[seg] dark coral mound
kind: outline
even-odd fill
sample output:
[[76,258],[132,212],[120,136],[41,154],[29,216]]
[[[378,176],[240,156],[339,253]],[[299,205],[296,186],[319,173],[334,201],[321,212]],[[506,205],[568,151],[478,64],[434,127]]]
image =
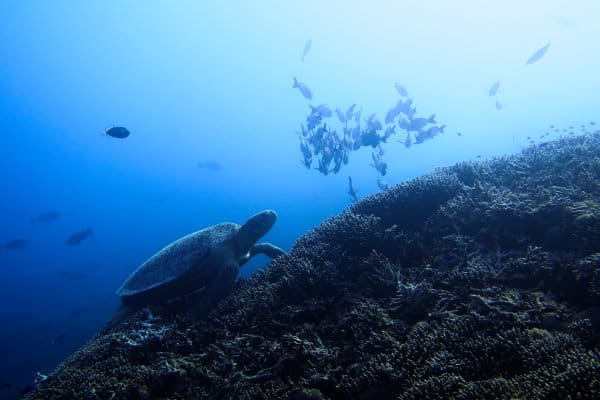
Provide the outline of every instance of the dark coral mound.
[[96,338],[66,361],[27,398],[34,399],[258,399],[263,398],[316,399],[413,399],[436,398],[473,399],[591,399],[600,397],[600,133],[530,147],[518,155],[482,163],[461,163],[364,199],[339,216],[331,218],[297,241],[289,255],[277,259],[250,280],[240,282],[235,292],[208,315],[200,316],[190,309],[154,307],[140,311],[104,329]]

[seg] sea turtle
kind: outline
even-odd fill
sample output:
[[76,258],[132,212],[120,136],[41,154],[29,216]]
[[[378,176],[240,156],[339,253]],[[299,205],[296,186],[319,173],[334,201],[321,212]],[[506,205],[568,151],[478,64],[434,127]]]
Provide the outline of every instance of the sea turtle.
[[123,304],[134,304],[138,305],[162,303],[169,299],[183,295],[204,288],[208,296],[205,301],[212,302],[225,296],[233,287],[240,267],[248,261],[254,254],[262,253],[272,258],[285,254],[283,250],[269,243],[254,244],[270,230],[277,218],[277,214],[271,210],[264,210],[254,215],[242,225],[228,222],[218,224],[187,235],[168,245],[143,263],[130,275],[116,292]]

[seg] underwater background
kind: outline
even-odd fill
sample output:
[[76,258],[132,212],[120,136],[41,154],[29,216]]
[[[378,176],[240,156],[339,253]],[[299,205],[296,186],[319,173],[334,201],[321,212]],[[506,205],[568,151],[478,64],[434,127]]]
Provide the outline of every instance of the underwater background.
[[[0,7],[3,22],[0,26],[0,180],[2,187],[0,209],[0,305],[0,398],[10,398],[32,382],[37,372],[46,373],[93,336],[118,308],[117,286],[142,262],[166,244],[188,233],[224,221],[241,223],[260,209],[273,208],[280,217],[265,239],[288,250],[301,234],[352,204],[347,192],[349,175],[360,198],[379,190],[377,177],[392,185],[459,161],[483,159],[515,152],[529,144],[597,129],[600,58],[599,3],[593,1],[469,2],[426,1],[418,3],[374,1],[365,4],[340,2],[136,2],[4,2]],[[309,170],[303,165],[299,137],[312,106],[325,105],[344,110],[356,103],[364,126],[374,112],[381,123],[400,98],[396,83],[405,87],[419,118],[435,114],[437,126],[445,125],[444,133],[406,147],[406,132],[398,128],[381,146],[388,171],[383,175],[372,166],[374,148],[365,145],[351,151],[338,173],[319,173],[315,159]],[[112,126],[124,126],[132,133],[122,140],[103,133]],[[257,256],[241,270],[247,276],[269,261]],[[294,87],[294,77],[312,90],[312,101]],[[90,228],[93,234],[70,243],[69,238]],[[550,42],[546,52],[529,64],[534,54]],[[330,126],[340,125],[333,114]]]

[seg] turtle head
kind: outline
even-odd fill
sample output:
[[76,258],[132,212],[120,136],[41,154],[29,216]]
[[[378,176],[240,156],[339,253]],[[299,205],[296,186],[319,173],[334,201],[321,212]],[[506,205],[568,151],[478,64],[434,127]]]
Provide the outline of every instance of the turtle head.
[[277,219],[277,214],[272,210],[265,210],[256,214],[247,220],[240,228],[236,238],[238,253],[240,256],[248,253],[253,245],[272,228]]

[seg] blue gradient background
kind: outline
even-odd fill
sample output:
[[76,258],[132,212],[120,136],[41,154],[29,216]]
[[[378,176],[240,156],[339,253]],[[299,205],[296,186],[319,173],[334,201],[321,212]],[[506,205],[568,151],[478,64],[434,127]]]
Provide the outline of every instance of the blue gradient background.
[[[371,1],[367,2],[201,1],[7,1],[0,3],[0,242],[22,237],[30,241],[26,249],[0,252],[0,380],[14,386],[0,391],[0,398],[31,382],[36,371],[47,373],[100,329],[119,304],[114,291],[135,267],[161,247],[186,233],[223,221],[241,222],[257,211],[271,207],[279,213],[279,221],[266,238],[288,250],[299,235],[348,206],[347,177],[352,176],[361,197],[376,191],[376,172],[370,165],[370,148],[351,153],[350,163],[337,175],[324,176],[301,165],[297,130],[309,110],[305,99],[292,86],[292,76],[308,84],[314,93],[313,104],[325,103],[344,108],[355,102],[363,107],[363,117],[375,111],[381,119],[398,98],[393,85],[398,80],[406,86],[421,117],[436,113],[438,122],[446,125],[446,133],[408,150],[394,139],[385,146],[389,170],[386,181],[393,185],[454,162],[514,153],[527,144],[526,136],[540,137],[552,123],[561,129],[598,119],[600,79],[600,1]],[[95,234],[76,247],[65,246],[66,237],[90,226]],[[102,135],[104,127],[124,125],[133,133],[124,141]],[[30,219],[48,210],[61,211],[61,218],[53,223],[31,225]],[[501,80],[501,112],[485,91],[496,81]],[[531,54],[551,40],[547,55],[533,65],[524,65]],[[197,168],[197,161],[216,160],[225,167],[218,173]],[[257,257],[243,269],[246,275],[266,264],[267,258]],[[305,40],[312,39],[312,47],[303,63],[300,59]],[[61,270],[85,275],[82,280],[60,277]],[[50,344],[52,336],[65,334],[64,344]]]

